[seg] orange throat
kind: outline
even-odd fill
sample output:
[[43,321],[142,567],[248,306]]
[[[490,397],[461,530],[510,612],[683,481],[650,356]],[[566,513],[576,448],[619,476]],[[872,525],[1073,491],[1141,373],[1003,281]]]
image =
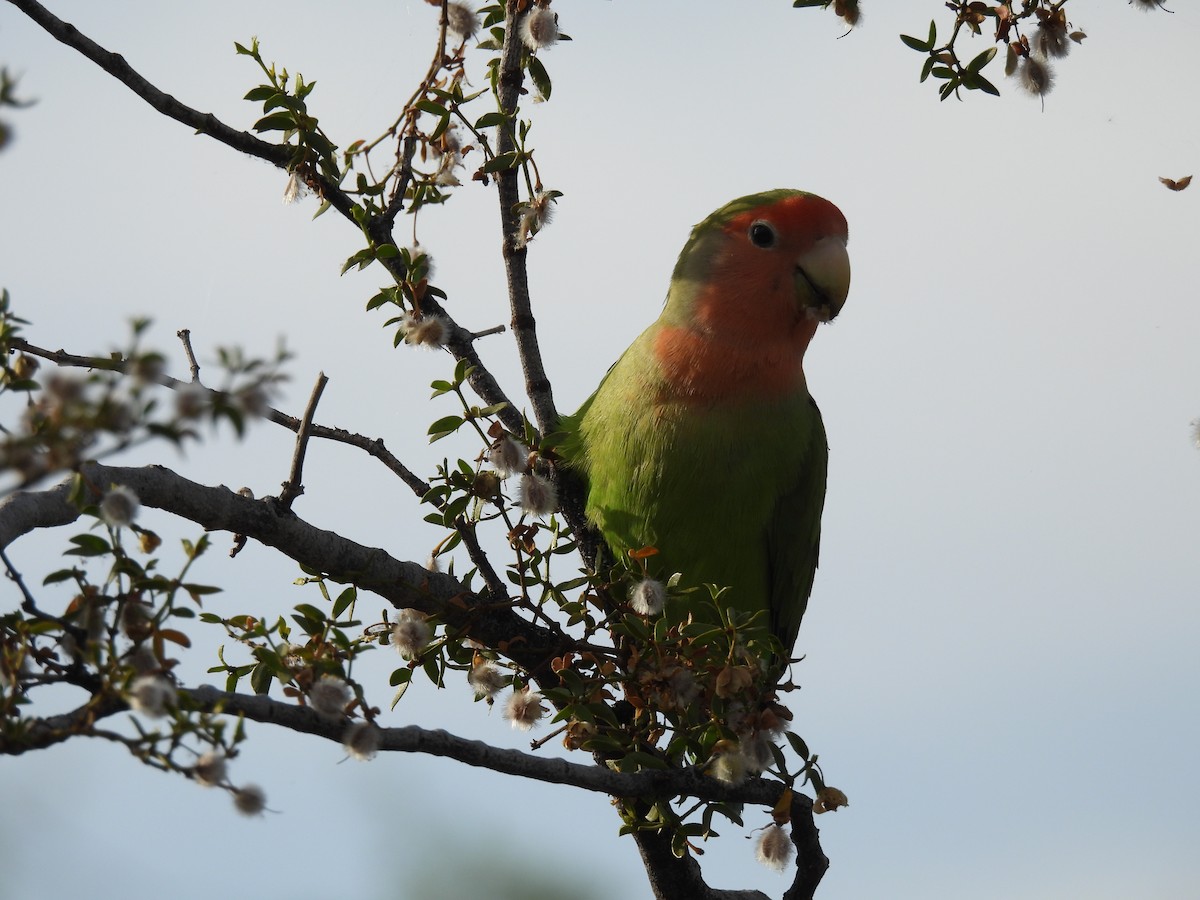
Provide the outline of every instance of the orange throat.
[[788,328],[771,336],[724,334],[722,338],[683,327],[663,327],[654,338],[653,351],[661,367],[666,393],[675,399],[704,404],[743,397],[765,399],[791,394],[804,386],[803,355],[817,328],[817,321],[802,317]]

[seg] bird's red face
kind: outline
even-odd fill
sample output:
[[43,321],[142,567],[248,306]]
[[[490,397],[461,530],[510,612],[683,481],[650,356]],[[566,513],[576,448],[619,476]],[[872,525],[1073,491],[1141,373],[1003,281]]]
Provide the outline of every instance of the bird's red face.
[[834,319],[844,306],[850,283],[846,220],[837,207],[820,197],[796,192],[739,210],[723,220],[700,226],[697,236],[685,251],[695,263],[679,270],[697,286],[690,299],[686,326],[676,318],[659,336],[656,349],[672,380],[686,387],[688,396],[710,400],[748,391],[761,396],[791,391],[803,380],[802,357],[819,324]]
[[794,194],[737,214],[721,226],[721,238],[715,248],[713,269],[697,311],[701,319],[720,327],[735,327],[738,320],[751,319],[740,329],[748,333],[776,334],[781,330],[792,331],[802,324],[810,339],[816,323],[833,320],[841,310],[848,294],[851,270],[847,253],[848,225],[840,210],[830,202],[811,194]]

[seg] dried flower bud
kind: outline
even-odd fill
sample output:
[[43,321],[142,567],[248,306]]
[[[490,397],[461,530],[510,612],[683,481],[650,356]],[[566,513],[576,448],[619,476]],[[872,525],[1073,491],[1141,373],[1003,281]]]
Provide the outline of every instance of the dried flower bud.
[[1021,63],[1019,71],[1020,84],[1030,94],[1043,97],[1053,88],[1054,78],[1053,70],[1047,62],[1031,56],[1026,56]]
[[39,368],[39,362],[34,358],[24,354],[20,354],[13,363],[11,367],[13,372],[18,379],[25,380],[32,378]]
[[155,532],[143,529],[137,531],[139,546],[141,552],[148,555],[154,553],[161,546],[162,540]]
[[838,808],[848,806],[848,799],[844,792],[838,789],[826,786],[819,790],[813,804],[813,814],[820,814],[830,811],[836,811]]
[[1065,9],[1059,9],[1056,14],[1048,14],[1041,18],[1034,41],[1035,49],[1044,57],[1061,58],[1067,56],[1071,48],[1071,41],[1068,35]]
[[239,813],[249,817],[261,815],[265,809],[265,792],[256,785],[247,785],[234,791],[234,804]]

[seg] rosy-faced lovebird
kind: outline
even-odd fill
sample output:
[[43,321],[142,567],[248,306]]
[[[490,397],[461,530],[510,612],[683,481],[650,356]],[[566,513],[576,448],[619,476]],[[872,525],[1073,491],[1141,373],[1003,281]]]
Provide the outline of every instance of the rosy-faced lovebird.
[[586,513],[616,558],[628,560],[629,551],[653,546],[659,553],[643,560],[650,575],[663,581],[678,571],[682,586],[708,583],[731,588],[720,603],[745,612],[764,611],[786,654],[791,652],[814,583],[826,482],[828,447],[821,415],[809,392],[803,367],[804,354],[819,324],[835,318],[845,304],[850,280],[846,220],[837,207],[819,196],[796,190],[775,190],[739,198],[719,209],[694,228],[676,263],[662,314],[625,351],[578,413],[565,422],[564,457],[588,482]]

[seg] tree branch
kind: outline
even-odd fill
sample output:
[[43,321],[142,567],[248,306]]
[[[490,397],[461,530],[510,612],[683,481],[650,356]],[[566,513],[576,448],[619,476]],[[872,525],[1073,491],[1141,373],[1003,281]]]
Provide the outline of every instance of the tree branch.
[[[559,417],[554,403],[551,384],[545,372],[536,333],[536,324],[532,311],[527,271],[527,246],[518,240],[519,229],[517,210],[520,203],[517,167],[498,172],[497,184],[503,235],[503,252],[512,318],[511,323],[523,369],[526,391],[533,406],[534,415],[542,433],[549,433],[557,423]],[[497,155],[515,151],[514,129],[519,97],[523,79],[521,60],[524,50],[518,26],[523,4],[508,0],[506,7],[505,34],[499,70],[498,99],[500,110],[507,118],[499,128]]]
[[[380,595],[397,608],[410,608],[433,615],[489,647],[493,647],[530,672],[543,685],[557,682],[546,663],[570,649],[558,636],[516,615],[508,604],[498,604],[467,591],[453,576],[429,571],[417,563],[397,560],[381,549],[367,547],[310,524],[290,513],[280,511],[274,499],[253,500],[223,488],[197,484],[163,467],[125,468],[88,463],[80,467],[81,474],[93,485],[123,484],[135,492],[141,503],[197,523],[208,529],[244,534],[306,566]],[[0,549],[34,528],[66,525],[78,519],[79,511],[67,501],[70,481],[44,492],[17,492],[0,502]]]

